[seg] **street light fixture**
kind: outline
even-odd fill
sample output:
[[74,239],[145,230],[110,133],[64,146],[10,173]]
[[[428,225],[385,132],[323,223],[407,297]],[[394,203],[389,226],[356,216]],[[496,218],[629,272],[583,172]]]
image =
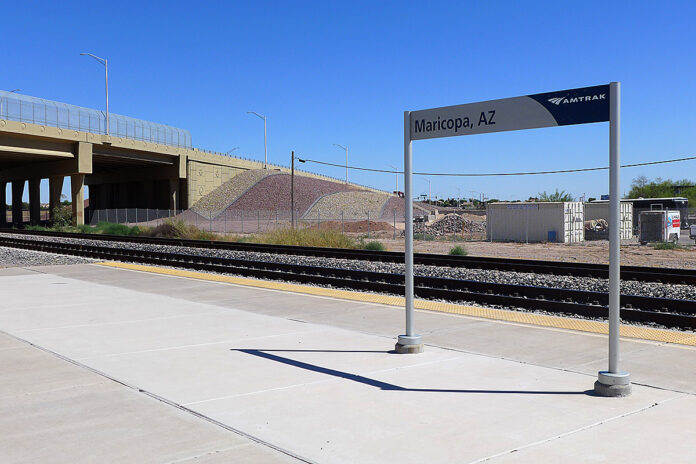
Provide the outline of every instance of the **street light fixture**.
[[428,202],[431,203],[431,183],[430,179],[426,178],[424,178],[428,183],[429,187]]
[[255,115],[264,121],[264,169],[267,169],[267,125],[266,116],[265,116],[253,111],[247,111],[247,114],[251,114]]
[[239,149],[239,147],[235,147],[231,149],[226,152],[226,154],[229,154],[234,151],[238,149]]
[[341,145],[337,144],[334,143],[333,145],[345,150],[346,160],[346,165],[345,182],[347,185],[348,181],[348,148]]
[[80,55],[85,56],[89,56],[93,58],[105,66],[105,76],[106,98],[106,136],[110,135],[109,112],[108,84],[108,60],[96,56],[90,53],[80,53]]

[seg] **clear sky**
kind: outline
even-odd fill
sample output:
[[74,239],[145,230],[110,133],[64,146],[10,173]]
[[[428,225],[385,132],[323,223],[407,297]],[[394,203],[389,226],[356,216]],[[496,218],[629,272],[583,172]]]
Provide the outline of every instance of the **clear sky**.
[[[7,2],[3,6],[0,89],[23,89],[20,93],[99,109],[104,107],[103,67],[78,53],[89,52],[109,59],[110,111],[188,129],[196,147],[223,152],[239,146],[235,154],[263,160],[263,122],[246,111],[255,111],[268,116],[268,162],[288,165],[291,149],[303,157],[344,164],[345,153],[332,144],[347,145],[350,165],[388,169],[403,166],[403,111],[450,105],[622,81],[622,164],[694,155],[696,151],[696,45],[694,2],[517,2],[409,2],[405,1],[289,2],[41,2]],[[439,172],[505,172],[580,168],[608,165],[608,122],[588,125],[489,134],[414,142],[414,170]],[[598,173],[494,178],[432,178],[432,196],[471,196],[483,192],[490,197],[520,200],[558,187],[576,196],[608,193],[607,171]],[[622,190],[626,192],[635,176],[696,179],[696,161],[622,171]],[[349,172],[350,180],[392,191],[395,175]],[[345,169],[305,164],[307,169],[343,178]],[[414,194],[428,192],[427,180],[415,178]]]

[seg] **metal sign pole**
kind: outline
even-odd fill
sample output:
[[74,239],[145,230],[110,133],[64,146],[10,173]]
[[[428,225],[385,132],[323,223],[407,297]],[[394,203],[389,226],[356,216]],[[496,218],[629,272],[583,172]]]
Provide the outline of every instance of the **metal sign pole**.
[[404,275],[405,281],[405,303],[406,335],[398,335],[398,340],[395,347],[397,353],[419,353],[423,351],[423,346],[420,335],[414,333],[414,294],[413,263],[413,212],[412,179],[412,151],[411,128],[411,111],[404,111],[404,186],[405,218],[405,271]]
[[609,362],[608,371],[600,371],[595,386],[595,393],[604,396],[625,396],[631,393],[630,374],[619,370],[620,293],[620,182],[620,82],[611,82],[610,87],[610,217],[609,227],[610,249],[609,280]]

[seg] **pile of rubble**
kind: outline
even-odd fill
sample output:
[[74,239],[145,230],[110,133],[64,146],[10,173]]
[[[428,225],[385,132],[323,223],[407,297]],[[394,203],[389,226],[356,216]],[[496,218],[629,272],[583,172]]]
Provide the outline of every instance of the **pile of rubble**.
[[486,233],[486,221],[474,221],[464,218],[460,215],[455,213],[451,213],[432,223],[418,222],[414,222],[414,233],[419,234],[424,234],[436,236],[443,236],[462,233]]

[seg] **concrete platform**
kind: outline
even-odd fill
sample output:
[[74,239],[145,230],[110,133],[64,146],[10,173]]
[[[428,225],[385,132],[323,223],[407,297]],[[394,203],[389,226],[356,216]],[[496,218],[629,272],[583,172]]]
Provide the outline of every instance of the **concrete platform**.
[[403,308],[88,265],[0,270],[0,373],[0,462],[401,462],[693,462],[696,455],[696,348],[638,340],[622,340],[622,367],[631,372],[634,383],[633,395],[627,398],[601,398],[590,395],[597,371],[606,367],[607,336],[419,311],[415,323],[427,346],[423,354],[399,355],[390,352],[403,328]]

